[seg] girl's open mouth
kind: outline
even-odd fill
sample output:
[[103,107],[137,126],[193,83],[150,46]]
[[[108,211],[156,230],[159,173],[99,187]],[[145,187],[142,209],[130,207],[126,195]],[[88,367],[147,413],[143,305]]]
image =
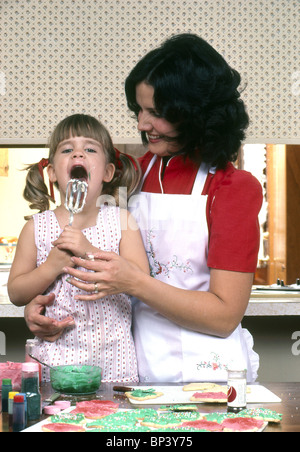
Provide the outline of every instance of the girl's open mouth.
[[71,168],[70,177],[72,179],[77,179],[87,181],[88,179],[88,175],[87,171],[84,166],[80,165],[75,165]]

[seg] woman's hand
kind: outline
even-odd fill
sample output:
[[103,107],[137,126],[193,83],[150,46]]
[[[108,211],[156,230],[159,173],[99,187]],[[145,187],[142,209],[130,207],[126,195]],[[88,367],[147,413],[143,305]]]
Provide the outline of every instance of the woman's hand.
[[109,252],[101,251],[94,254],[94,260],[76,258],[72,256],[72,260],[75,265],[85,268],[88,272],[79,270],[76,268],[68,267],[64,268],[65,273],[69,274],[72,278],[68,278],[68,282],[80,289],[89,293],[81,294],[74,298],[86,301],[99,299],[105,296],[120,293],[131,293],[134,276],[139,269],[131,263],[114,252]]

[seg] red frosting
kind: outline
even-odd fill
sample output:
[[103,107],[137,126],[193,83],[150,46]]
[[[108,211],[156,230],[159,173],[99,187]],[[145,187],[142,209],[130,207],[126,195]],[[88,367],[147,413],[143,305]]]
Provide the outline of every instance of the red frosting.
[[201,420],[196,420],[194,421],[190,421],[182,423],[182,426],[185,427],[189,427],[199,429],[204,429],[210,431],[222,431],[223,429],[221,425],[219,423],[211,421]]
[[50,423],[42,426],[42,430],[46,431],[57,432],[85,432],[85,431],[84,427],[78,425],[62,423]]
[[193,397],[199,399],[226,399],[227,401],[227,394],[223,392],[203,392],[201,393],[197,392],[193,394]]
[[89,401],[77,402],[76,407],[72,412],[73,414],[82,413],[88,418],[97,419],[106,416],[115,412],[119,408],[119,404],[110,401],[93,400]]
[[262,427],[264,423],[264,421],[251,418],[246,418],[238,417],[236,418],[230,418],[223,420],[221,425],[223,429],[228,429],[238,431],[245,431],[254,429],[258,429]]

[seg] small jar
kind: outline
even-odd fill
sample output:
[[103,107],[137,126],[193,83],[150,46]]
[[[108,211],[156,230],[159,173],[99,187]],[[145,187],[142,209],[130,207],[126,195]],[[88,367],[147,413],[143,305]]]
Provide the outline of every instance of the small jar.
[[1,409],[4,414],[4,412],[7,413],[8,411],[8,395],[12,390],[12,383],[11,379],[3,379],[2,382],[2,386],[1,393],[2,391],[1,397],[2,407]]
[[39,348],[39,340],[37,339],[27,339],[25,346],[25,362],[33,362],[39,365],[39,383],[41,383],[42,371],[42,367],[40,363],[36,363],[38,362],[31,357],[32,356],[36,356],[38,352]]
[[8,397],[8,414],[9,426],[10,430],[12,428],[13,418],[13,410],[14,396],[20,393],[15,391],[14,391],[10,391]]
[[241,369],[237,366],[234,366],[230,369],[228,369],[227,395],[227,412],[237,413],[242,410],[246,408],[247,403],[246,399],[247,389],[247,369]]
[[39,389],[39,368],[37,364],[31,362],[27,362],[22,364],[22,387],[21,391],[26,394],[27,404],[27,420],[34,420],[38,419],[41,415],[41,395]]
[[25,409],[24,396],[19,394],[18,394],[14,396],[13,411],[13,432],[19,432],[25,428],[26,426],[26,414]]

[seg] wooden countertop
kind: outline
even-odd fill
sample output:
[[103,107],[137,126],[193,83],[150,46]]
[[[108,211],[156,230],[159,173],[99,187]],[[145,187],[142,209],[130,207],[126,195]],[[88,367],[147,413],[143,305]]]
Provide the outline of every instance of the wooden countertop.
[[[268,408],[282,414],[283,418],[280,424],[269,424],[263,432],[300,432],[300,383],[260,383],[270,390],[283,400],[279,403],[248,404],[248,408],[259,407]],[[114,392],[112,388],[115,384],[107,383],[102,385],[96,395],[88,396],[90,399],[97,397],[103,400],[111,400],[120,404],[120,408],[130,409],[134,408],[123,394]],[[204,404],[199,405],[199,411],[201,405],[201,411],[206,413],[218,411],[221,412],[226,412],[226,407],[222,404]],[[8,420],[6,414],[0,414],[0,432],[8,431]],[[53,392],[49,383],[44,383],[41,388],[42,398],[45,399]],[[60,396],[61,400],[68,399],[75,405],[77,401],[85,399],[81,397]],[[144,407],[149,409],[149,405],[139,405],[139,408]],[[151,405],[152,408],[159,408],[160,405]],[[156,385],[148,385],[153,387]]]

